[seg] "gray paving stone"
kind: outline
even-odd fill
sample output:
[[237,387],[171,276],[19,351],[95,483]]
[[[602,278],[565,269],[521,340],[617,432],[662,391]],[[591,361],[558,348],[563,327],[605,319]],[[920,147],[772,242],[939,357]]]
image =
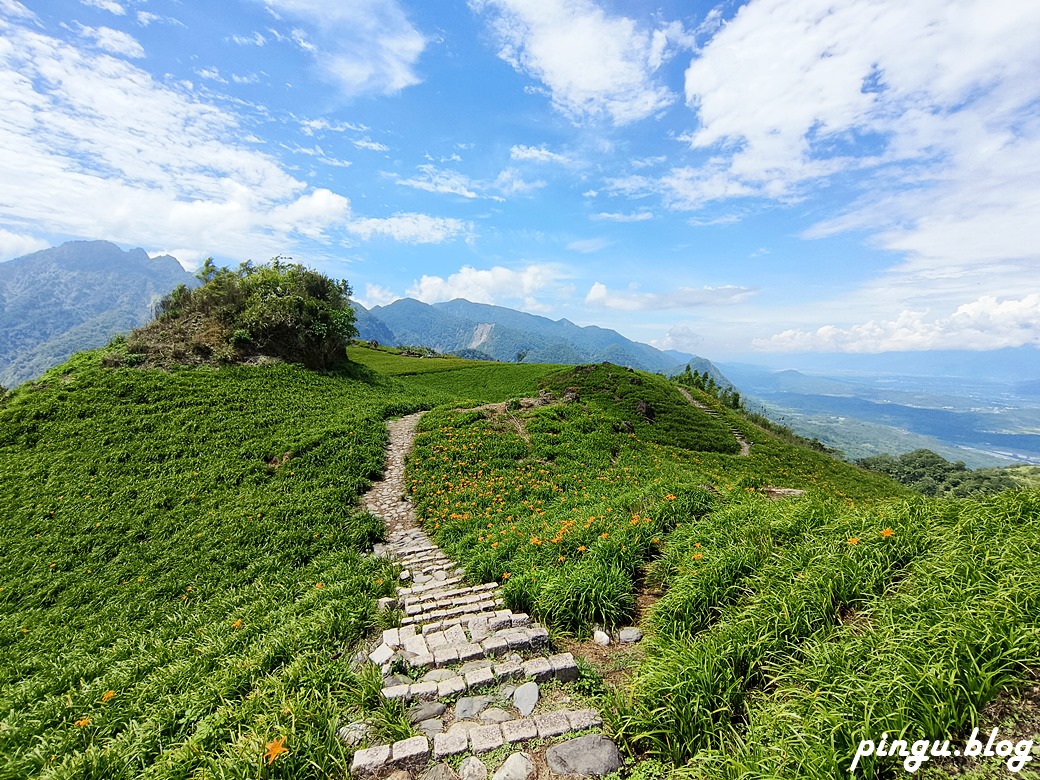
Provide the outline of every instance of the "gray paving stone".
[[602,726],[602,719],[598,711],[591,709],[584,709],[586,710],[570,711],[566,713],[572,729],[576,731]]
[[468,734],[464,731],[455,731],[449,730],[449,732],[434,735],[433,742],[433,756],[438,759],[450,756],[458,755],[464,753],[468,750]]
[[466,643],[468,644],[458,645],[457,648],[458,657],[460,661],[467,661],[484,657],[484,652],[480,645]]
[[515,613],[511,615],[511,626],[514,628],[520,628],[528,626],[531,622],[531,619],[529,615],[525,613]]
[[579,675],[577,665],[571,653],[563,653],[551,656],[548,659],[552,666],[554,677],[563,682],[570,682],[576,680]]
[[552,665],[548,659],[542,657],[529,659],[521,664],[524,677],[532,678],[537,682],[543,682],[552,678],[553,674],[553,669]]
[[491,631],[500,631],[500,630],[512,628],[512,620],[511,616],[498,616],[488,621],[488,626]]
[[399,629],[397,628],[392,628],[386,629],[382,632],[382,644],[383,644],[395,649],[400,646],[401,643]]
[[417,635],[413,635],[402,640],[402,644],[405,651],[421,656],[430,654],[425,638],[421,634]]
[[540,697],[540,692],[537,683],[530,681],[518,687],[513,694],[513,704],[523,717],[529,716],[533,711]]
[[566,741],[549,749],[546,753],[546,759],[551,771],[557,774],[578,775],[586,777],[607,775],[617,771],[621,765],[621,757],[616,745],[606,737],[596,733]]
[[389,646],[385,644],[380,644],[377,648],[370,653],[368,657],[374,664],[381,665],[385,664],[390,661],[394,654],[394,650]]
[[540,626],[536,626],[527,629],[529,638],[532,648],[538,649],[549,646],[549,634],[548,630]]
[[438,696],[438,682],[424,682],[414,683],[410,686],[409,697],[422,700],[435,700]]
[[643,637],[643,633],[640,629],[633,627],[625,627],[619,633],[619,641],[623,643],[638,643]]
[[462,676],[454,676],[454,677],[438,682],[438,698],[444,699],[465,692],[467,688],[465,680]]
[[508,651],[509,647],[508,642],[500,636],[494,635],[481,640],[480,645],[487,656],[496,657],[503,654]]
[[528,741],[537,738],[538,735],[537,728],[534,721],[530,719],[521,719],[502,723],[501,728],[505,742],[511,744]]
[[408,660],[409,667],[418,670],[426,669],[433,666],[435,662],[432,654],[427,653],[422,655],[416,655]]
[[439,631],[434,631],[424,635],[427,645],[431,652],[437,648],[442,647],[447,645],[447,640],[443,632]]
[[448,665],[459,661],[458,649],[453,646],[446,646],[434,649],[433,656],[435,661],[435,665],[439,667]]
[[524,678],[525,674],[521,662],[514,660],[509,660],[494,666],[493,671],[497,680],[500,682],[507,680]]
[[531,756],[526,753],[520,752],[509,755],[493,776],[491,780],[532,780],[535,776],[536,769]]
[[472,689],[482,686],[491,685],[496,682],[496,678],[491,668],[482,668],[472,670],[466,673],[465,678],[468,688]]
[[488,772],[487,768],[482,761],[474,756],[470,756],[463,760],[459,767],[458,772],[460,780],[487,780]]
[[396,685],[382,690],[383,697],[388,700],[401,699],[408,699],[409,693],[410,685]]
[[570,722],[565,712],[553,712],[545,713],[534,718],[534,722],[538,733],[538,737],[543,739],[565,733],[571,730]]
[[485,723],[502,723],[508,721],[514,720],[514,716],[508,712],[498,707],[489,707],[480,714],[479,719]]
[[486,708],[494,701],[493,697],[485,695],[478,696],[469,696],[461,698],[456,702],[455,709],[455,715],[458,720],[464,720],[475,717]]
[[459,645],[468,643],[468,639],[464,630],[461,625],[453,625],[444,631],[445,640],[448,645]]
[[353,756],[350,773],[354,778],[374,773],[381,769],[389,762],[391,754],[391,745],[382,745],[356,751]]
[[500,724],[491,724],[474,729],[470,733],[470,745],[473,752],[478,753],[488,752],[496,749],[504,744],[504,740],[501,729]]
[[429,719],[441,717],[447,708],[447,705],[441,702],[432,702],[422,703],[412,707],[408,713],[409,723],[416,724]]
[[424,674],[421,681],[426,682],[440,682],[457,676],[457,674],[451,670],[447,669],[432,669]]

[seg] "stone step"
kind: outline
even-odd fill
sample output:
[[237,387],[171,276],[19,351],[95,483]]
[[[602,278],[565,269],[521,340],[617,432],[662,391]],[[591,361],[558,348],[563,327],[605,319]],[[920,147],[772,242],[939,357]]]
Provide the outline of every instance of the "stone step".
[[[402,598],[402,603],[407,613],[410,607],[417,610],[408,614],[438,608],[442,608],[482,600],[487,592],[498,588],[498,583],[486,583],[478,585],[458,587],[460,588],[446,587],[441,590],[430,589],[416,594],[410,594]],[[466,601],[455,601],[459,599],[466,599]]]
[[497,618],[512,618],[514,614],[508,609],[498,609],[500,610],[474,613],[466,613],[450,618],[435,620],[422,624],[421,630],[424,634],[449,628],[454,625],[467,625],[476,620],[485,620],[490,621]]
[[434,734],[432,746],[428,736],[417,736],[388,745],[379,745],[355,751],[349,773],[355,778],[378,774],[389,768],[407,769],[422,767],[431,757],[438,759],[459,755],[468,751],[478,754],[489,752],[505,745],[518,744],[537,739],[546,739],[602,726],[602,720],[597,710],[564,710],[549,712],[530,718],[506,721],[500,724],[481,725],[465,723],[457,723],[445,733]]
[[[386,687],[381,692],[386,700],[401,700],[405,702],[414,700],[427,701],[447,698],[476,688],[514,680],[530,680],[541,682],[555,679],[565,683],[578,679],[578,668],[571,653],[562,653],[546,657],[538,656],[522,662],[510,661],[473,670],[444,680],[404,684]],[[469,660],[460,658],[456,660]],[[477,655],[472,658],[482,657]]]
[[464,581],[462,575],[451,575],[443,581],[433,581],[405,588],[399,588],[397,592],[400,597],[424,594],[439,588],[449,588]]
[[410,669],[439,668],[480,658],[495,658],[506,653],[540,650],[548,645],[549,638],[548,631],[540,626],[528,626],[529,618],[524,614],[495,619],[496,630],[472,630],[468,632],[459,624],[440,631],[416,633],[414,625],[384,630],[381,644],[369,654],[369,660],[380,665],[388,664],[400,650]]
[[405,616],[402,620],[402,625],[422,624],[427,622],[442,621],[449,619],[482,612],[492,611],[505,605],[502,598],[489,598],[474,603],[462,605]]

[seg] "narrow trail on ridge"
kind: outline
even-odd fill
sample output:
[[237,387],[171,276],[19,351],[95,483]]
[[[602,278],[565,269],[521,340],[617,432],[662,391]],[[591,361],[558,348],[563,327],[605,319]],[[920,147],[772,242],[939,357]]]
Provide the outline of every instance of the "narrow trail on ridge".
[[[465,572],[434,543],[419,524],[405,481],[405,462],[411,450],[422,412],[388,421],[389,442],[384,476],[362,497],[365,508],[388,524],[387,543],[375,545],[374,555],[395,559],[402,567],[396,599],[384,599],[383,609],[399,610],[400,626],[386,629],[367,655],[368,661],[379,666],[383,676],[382,698],[403,703],[419,735],[387,744],[371,736],[371,725],[362,719],[339,729],[340,739],[356,749],[351,766],[352,777],[381,777],[400,769],[418,776],[432,763],[467,756],[458,770],[464,779],[468,762],[471,777],[489,777],[501,762],[519,770],[518,778],[549,778],[551,774],[608,774],[620,768],[620,754],[615,744],[599,732],[603,720],[596,709],[576,707],[581,699],[571,685],[580,675],[572,653],[552,653],[548,631],[525,614],[506,609],[497,583],[465,584]],[[505,746],[512,751],[503,761],[485,765],[480,757]],[[524,753],[524,743],[539,739],[541,744]],[[441,777],[454,776],[454,771],[444,764]]]
[[[699,401],[695,399],[686,387],[679,386],[678,388],[681,394],[691,403],[709,415],[717,418],[720,416],[718,412]],[[729,425],[730,430],[740,447],[740,455],[745,457],[749,456],[752,443],[744,437],[744,436],[736,427]]]

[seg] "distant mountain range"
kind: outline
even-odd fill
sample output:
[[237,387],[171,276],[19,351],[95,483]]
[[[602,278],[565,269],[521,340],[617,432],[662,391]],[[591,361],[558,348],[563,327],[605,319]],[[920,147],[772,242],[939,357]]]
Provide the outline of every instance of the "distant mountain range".
[[719,382],[725,380],[709,360],[675,351],[665,352],[644,344],[627,339],[615,331],[595,326],[579,326],[565,319],[555,320],[498,306],[474,303],[461,299],[440,303],[428,304],[412,299],[401,299],[391,304],[367,309],[354,303],[360,339],[376,340],[385,345],[411,345],[428,347],[443,353],[473,358],[511,362],[521,359],[526,362],[572,364],[610,362],[648,371],[669,374],[677,373],[688,363],[694,369],[714,375]]
[[0,385],[10,387],[38,376],[51,367],[64,361],[77,351],[103,346],[117,334],[127,332],[151,319],[154,303],[182,283],[196,283],[196,279],[171,256],[152,258],[141,248],[124,251],[108,241],[76,241],[0,263]]

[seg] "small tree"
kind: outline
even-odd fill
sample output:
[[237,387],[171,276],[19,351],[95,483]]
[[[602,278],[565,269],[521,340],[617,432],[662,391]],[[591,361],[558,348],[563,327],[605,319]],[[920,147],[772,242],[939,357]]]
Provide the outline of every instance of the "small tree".
[[134,350],[157,356],[169,354],[175,362],[233,362],[255,355],[265,355],[303,364],[312,369],[324,369],[345,357],[345,347],[356,334],[354,311],[349,302],[351,291],[347,281],[334,279],[277,256],[268,264],[243,263],[235,270],[217,266],[208,258],[196,275],[203,284],[196,288],[180,286],[159,303],[156,321],[134,333],[128,343]]

